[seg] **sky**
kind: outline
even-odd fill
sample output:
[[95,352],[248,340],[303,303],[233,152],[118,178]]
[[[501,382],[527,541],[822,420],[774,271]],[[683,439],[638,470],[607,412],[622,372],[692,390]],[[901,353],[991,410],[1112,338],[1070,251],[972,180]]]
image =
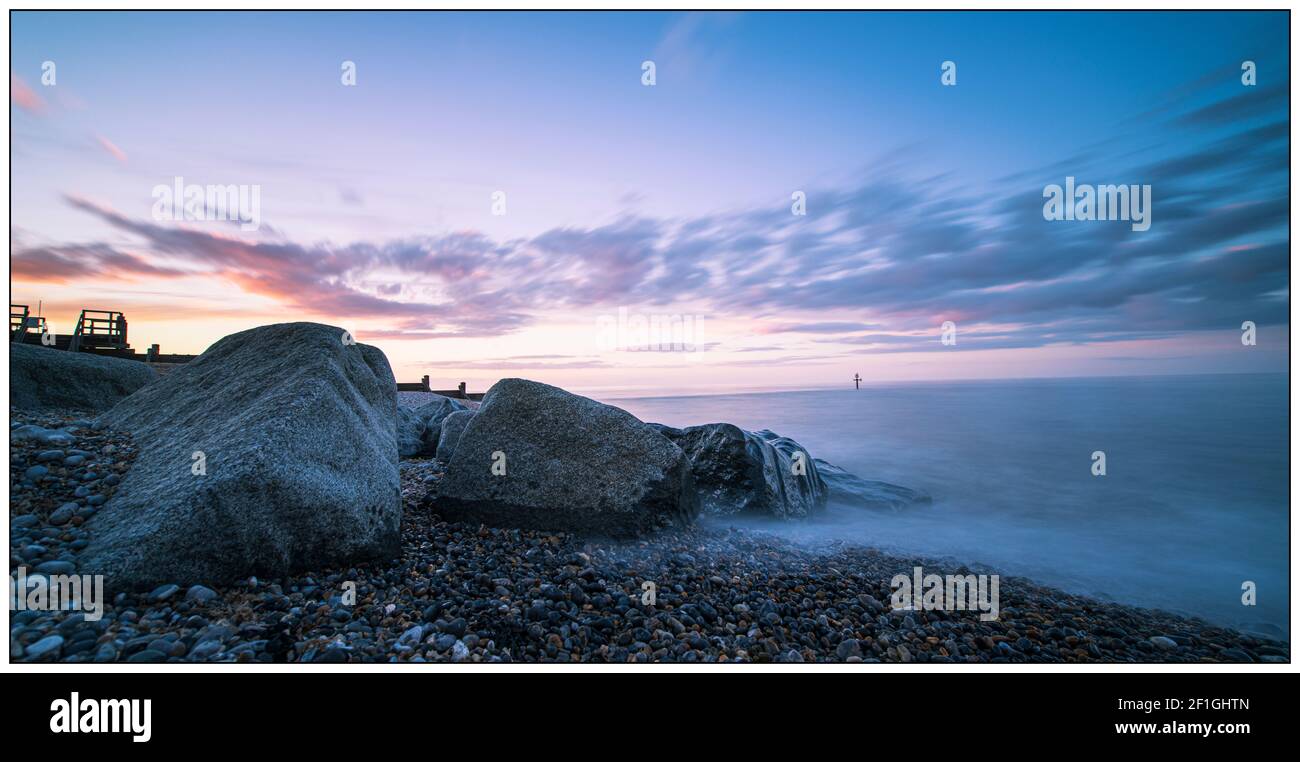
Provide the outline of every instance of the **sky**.
[[[521,376],[581,391],[674,393],[847,386],[855,374],[871,381],[1287,371],[1289,353],[1289,63],[1286,13],[862,13],[13,13],[11,17],[11,301],[39,306],[56,332],[69,333],[81,308],[125,311],[134,348],[196,354],[224,335],[265,323],[312,320],[339,326],[386,351],[398,379],[483,390],[502,377]],[[1045,187],[1076,183],[1151,186],[1150,229],[1121,220],[1045,220]],[[202,203],[189,215],[160,201],[175,184],[243,188],[248,205],[238,220]],[[1256,324],[1256,345],[1242,344],[1243,322]],[[1254,62],[1255,85],[1243,84],[1243,61]],[[955,65],[955,85],[943,84],[945,61]]]

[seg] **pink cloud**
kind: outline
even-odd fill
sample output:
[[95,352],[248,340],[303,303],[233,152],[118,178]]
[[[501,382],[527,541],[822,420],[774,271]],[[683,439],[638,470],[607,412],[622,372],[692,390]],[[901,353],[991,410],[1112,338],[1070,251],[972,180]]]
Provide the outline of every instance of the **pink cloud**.
[[46,105],[43,99],[24,82],[20,77],[11,73],[11,103],[28,112],[37,115],[43,115],[46,110]]
[[127,154],[114,144],[102,136],[97,135],[96,138],[99,144],[111,155],[120,162],[126,164],[128,160]]

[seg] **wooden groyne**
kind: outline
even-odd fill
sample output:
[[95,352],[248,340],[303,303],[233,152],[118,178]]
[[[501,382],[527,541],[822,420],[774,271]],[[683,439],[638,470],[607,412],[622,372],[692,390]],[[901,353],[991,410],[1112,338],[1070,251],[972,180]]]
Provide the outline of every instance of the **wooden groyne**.
[[432,393],[451,398],[472,400],[477,401],[483,399],[484,393],[467,393],[467,382],[460,382],[456,390],[433,390],[430,385],[430,376],[425,375],[419,383],[411,383],[397,382],[398,391],[425,392]]
[[10,337],[12,343],[35,344],[58,350],[88,353],[125,359],[174,365],[189,362],[197,355],[183,354],[162,354],[158,344],[153,344],[143,353],[135,352],[128,342],[128,322],[121,311],[82,309],[72,334],[51,334],[44,316],[33,316],[28,305],[11,304]]

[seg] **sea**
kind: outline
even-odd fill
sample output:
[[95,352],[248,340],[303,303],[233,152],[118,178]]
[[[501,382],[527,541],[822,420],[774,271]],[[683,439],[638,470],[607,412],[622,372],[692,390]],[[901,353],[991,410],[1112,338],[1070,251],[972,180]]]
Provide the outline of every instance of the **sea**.
[[758,527],[816,547],[832,540],[853,542],[885,551],[990,567],[1001,574],[1019,575],[1074,593],[1196,617],[1245,632],[1289,640],[1289,374],[1235,374],[866,384],[860,389],[603,399],[645,420],[679,427],[723,421],[753,430],[766,428],[799,441],[809,453],[865,478],[886,481],[928,493],[934,501],[898,511],[831,504],[819,518],[805,523],[768,523]]

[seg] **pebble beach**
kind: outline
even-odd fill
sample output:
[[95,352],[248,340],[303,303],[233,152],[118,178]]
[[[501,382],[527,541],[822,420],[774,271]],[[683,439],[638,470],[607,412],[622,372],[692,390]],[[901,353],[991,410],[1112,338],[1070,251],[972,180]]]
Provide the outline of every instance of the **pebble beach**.
[[[560,533],[445,522],[428,496],[443,474],[437,459],[401,460],[402,521],[400,559],[305,571],[279,579],[250,578],[222,587],[163,585],[142,593],[109,592],[102,619],[90,622],[83,612],[11,611],[10,660],[15,662],[454,663],[792,663],[825,662],[939,663],[1124,662],[1261,663],[1289,661],[1289,645],[1166,613],[1075,596],[1016,577],[1002,577],[1000,618],[982,622],[975,612],[894,610],[889,579],[918,565],[937,573],[972,573],[950,563],[889,555],[859,544],[799,545],[772,533],[713,521],[636,540],[601,540]],[[85,523],[112,494],[136,455],[129,435],[103,430],[77,415],[11,411],[10,574],[72,574],[89,539]],[[642,602],[645,582],[654,583],[654,602]]]

